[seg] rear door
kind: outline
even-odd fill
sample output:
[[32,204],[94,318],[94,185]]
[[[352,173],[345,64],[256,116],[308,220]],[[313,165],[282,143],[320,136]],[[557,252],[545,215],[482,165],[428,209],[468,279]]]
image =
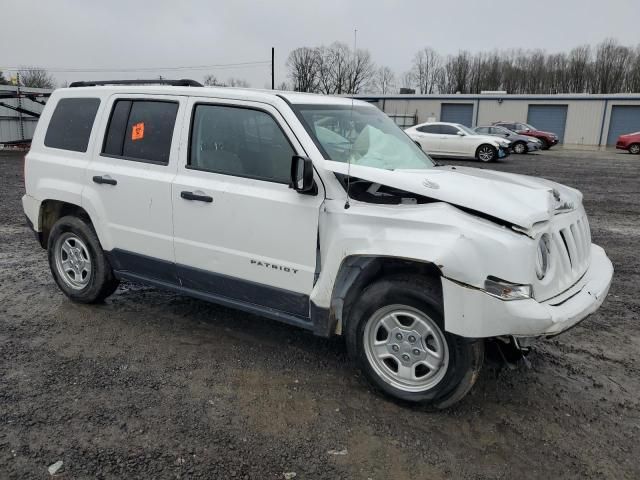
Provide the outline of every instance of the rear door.
[[175,282],[173,239],[171,183],[176,173],[179,131],[176,126],[185,106],[185,99],[176,96],[142,95],[115,95],[109,99],[101,131],[90,163],[86,171],[85,187],[83,193],[83,204],[98,220],[103,246],[110,253],[115,269],[158,280]]
[[184,130],[182,141],[184,147],[172,191],[174,214],[174,242],[178,276],[183,287],[233,302],[251,304],[303,318],[309,318],[309,295],[313,287],[316,268],[319,211],[324,198],[322,184],[317,180],[318,192],[314,195],[302,195],[288,187],[292,155],[304,152],[278,111],[270,105],[253,102],[192,99],[189,105],[191,127]]
[[415,128],[414,133],[415,139],[424,151],[431,154],[436,154],[440,152],[440,125],[436,124],[434,125],[424,125]]

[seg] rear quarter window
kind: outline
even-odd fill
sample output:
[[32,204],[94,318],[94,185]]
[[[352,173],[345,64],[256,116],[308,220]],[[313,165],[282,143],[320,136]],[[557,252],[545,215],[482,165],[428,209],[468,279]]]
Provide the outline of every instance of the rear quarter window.
[[86,152],[88,147],[89,140],[98,108],[100,104],[100,100],[96,98],[65,98],[58,101],[47,128],[44,143],[46,147],[79,152]]

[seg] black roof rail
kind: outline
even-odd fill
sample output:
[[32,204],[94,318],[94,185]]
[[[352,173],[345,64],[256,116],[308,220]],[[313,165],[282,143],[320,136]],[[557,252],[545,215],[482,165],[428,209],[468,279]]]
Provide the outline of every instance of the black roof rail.
[[136,80],[115,80],[93,81],[78,81],[72,82],[69,86],[70,88],[79,87],[84,87],[108,85],[162,85],[179,86],[202,87],[204,86],[200,83],[191,79],[181,79],[177,80],[163,79],[151,79],[147,80],[141,79]]

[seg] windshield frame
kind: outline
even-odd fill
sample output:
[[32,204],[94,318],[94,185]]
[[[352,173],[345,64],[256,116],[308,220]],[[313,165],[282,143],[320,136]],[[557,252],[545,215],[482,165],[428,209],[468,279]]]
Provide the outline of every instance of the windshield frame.
[[[321,103],[297,104],[289,103],[290,107],[322,156],[324,161],[334,161],[347,164],[349,162],[341,162],[338,160],[333,160],[326,150],[313,130],[312,125],[308,122],[303,113],[303,110],[343,110],[348,111],[352,109],[374,109],[380,114],[386,116],[389,121],[406,137],[409,143],[426,158],[427,162],[423,168],[428,169],[433,168],[439,165],[420,147],[419,147],[411,137],[380,109],[373,105],[369,104],[363,105],[362,103],[352,106],[343,104]],[[386,169],[392,171],[396,169]]]

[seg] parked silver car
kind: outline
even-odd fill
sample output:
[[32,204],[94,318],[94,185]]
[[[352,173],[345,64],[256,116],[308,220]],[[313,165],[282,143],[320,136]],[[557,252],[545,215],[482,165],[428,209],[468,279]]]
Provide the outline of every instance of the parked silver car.
[[522,154],[532,152],[542,148],[542,142],[536,138],[520,134],[501,126],[480,126],[473,129],[479,134],[503,137],[511,142],[511,148],[514,153]]

